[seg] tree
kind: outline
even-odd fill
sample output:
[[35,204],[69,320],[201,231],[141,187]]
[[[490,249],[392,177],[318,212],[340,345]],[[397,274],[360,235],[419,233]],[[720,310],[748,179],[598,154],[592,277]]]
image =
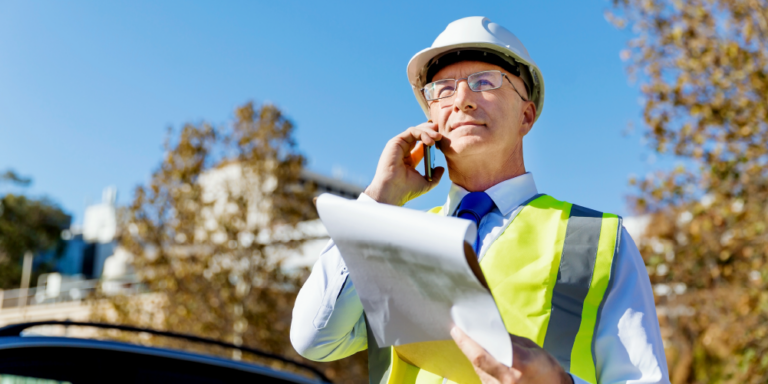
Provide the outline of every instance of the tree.
[[[64,244],[61,240],[61,231],[69,227],[71,218],[56,205],[47,199],[31,199],[26,196],[8,193],[0,197],[0,289],[9,289],[18,288],[21,282],[22,264],[23,254],[29,251],[35,253],[54,249],[58,255],[63,249]],[[0,183],[7,182],[23,186],[29,185],[32,180],[20,176],[12,171],[7,171],[0,175]],[[51,266],[44,266],[35,271],[31,281],[35,281],[35,275],[46,271]]]
[[634,181],[638,191],[631,199],[638,211],[651,214],[651,223],[640,246],[656,289],[657,301],[672,379],[674,383],[763,383],[768,381],[768,256],[768,45],[768,2],[764,0],[614,0],[614,12],[606,15],[619,27],[630,26],[636,35],[622,55],[629,63],[630,74],[640,80],[644,104],[645,135],[653,151],[679,159],[681,165]]
[[[313,185],[302,184],[298,178],[306,160],[297,150],[292,136],[294,127],[275,106],[265,105],[258,109],[249,103],[235,110],[236,119],[232,125],[218,128],[205,123],[185,125],[174,140],[170,131],[163,162],[147,186],[138,187],[125,219],[125,230],[121,231],[120,245],[134,255],[133,263],[136,272],[151,294],[138,301],[135,297],[113,296],[108,298],[108,304],[95,312],[96,319],[176,331],[232,342],[299,359],[289,340],[291,313],[296,294],[308,271],[286,271],[281,266],[281,260],[308,239],[297,224],[318,217],[312,202],[314,191]],[[365,359],[358,356],[339,363],[318,365],[330,377],[342,381],[355,382],[365,375]],[[233,353],[208,348],[207,353]],[[167,345],[171,342],[155,339],[155,343]],[[253,358],[236,354],[235,358]]]

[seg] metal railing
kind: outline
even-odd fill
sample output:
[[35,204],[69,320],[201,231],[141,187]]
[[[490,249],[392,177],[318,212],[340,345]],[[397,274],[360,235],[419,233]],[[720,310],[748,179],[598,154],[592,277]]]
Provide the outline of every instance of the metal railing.
[[105,293],[110,294],[120,293],[121,294],[134,294],[140,292],[141,286],[136,281],[130,280],[119,281],[92,279],[88,280],[80,279],[75,280],[63,281],[55,288],[46,285],[34,287],[8,290],[0,290],[0,311],[6,309],[26,307],[38,305],[74,302],[80,302],[95,293],[98,288],[102,288]]

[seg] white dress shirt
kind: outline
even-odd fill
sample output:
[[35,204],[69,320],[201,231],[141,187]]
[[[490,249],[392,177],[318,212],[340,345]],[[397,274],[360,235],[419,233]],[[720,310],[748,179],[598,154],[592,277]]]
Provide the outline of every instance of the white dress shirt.
[[[650,282],[644,263],[634,242],[626,230],[622,228],[618,255],[614,261],[611,279],[603,309],[600,313],[595,338],[594,352],[598,383],[669,383],[669,376]],[[309,277],[300,291],[295,303],[290,335],[293,346],[303,357],[317,361],[330,361],[344,358],[367,348],[367,337],[362,306],[341,255],[331,239],[322,252]],[[485,191],[497,206],[481,220],[478,230],[480,245],[479,255],[480,259],[522,208],[521,204],[538,194],[532,174],[528,173],[497,184]],[[446,215],[453,214],[461,200],[469,192],[453,183],[442,211]],[[358,200],[377,203],[362,193]],[[573,374],[574,383],[586,383]]]

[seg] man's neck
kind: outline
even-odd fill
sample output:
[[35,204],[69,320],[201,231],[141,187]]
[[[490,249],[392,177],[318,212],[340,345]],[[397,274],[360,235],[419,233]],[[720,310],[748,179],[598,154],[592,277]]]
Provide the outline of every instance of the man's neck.
[[501,161],[497,158],[493,156],[473,159],[462,159],[462,161],[452,161],[446,158],[450,180],[470,192],[484,191],[493,186],[503,181],[508,180],[526,173],[522,151],[522,147],[509,155],[505,160]]

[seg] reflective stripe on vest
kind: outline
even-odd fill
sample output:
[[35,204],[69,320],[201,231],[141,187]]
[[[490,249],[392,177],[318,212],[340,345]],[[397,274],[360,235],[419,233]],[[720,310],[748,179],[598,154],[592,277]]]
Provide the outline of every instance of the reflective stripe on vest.
[[[608,286],[614,256],[618,251],[621,226],[621,218],[557,200],[547,195],[540,195],[528,202],[499,237],[493,243],[480,262],[481,267],[509,333],[531,339],[554,356],[567,371],[590,383],[597,383],[593,346],[598,314]],[[371,384],[395,383],[440,384],[444,380],[436,375],[409,364],[398,357],[397,352],[390,347],[378,348],[372,333],[368,329],[369,372]],[[428,212],[440,214],[442,208],[438,207]]]

